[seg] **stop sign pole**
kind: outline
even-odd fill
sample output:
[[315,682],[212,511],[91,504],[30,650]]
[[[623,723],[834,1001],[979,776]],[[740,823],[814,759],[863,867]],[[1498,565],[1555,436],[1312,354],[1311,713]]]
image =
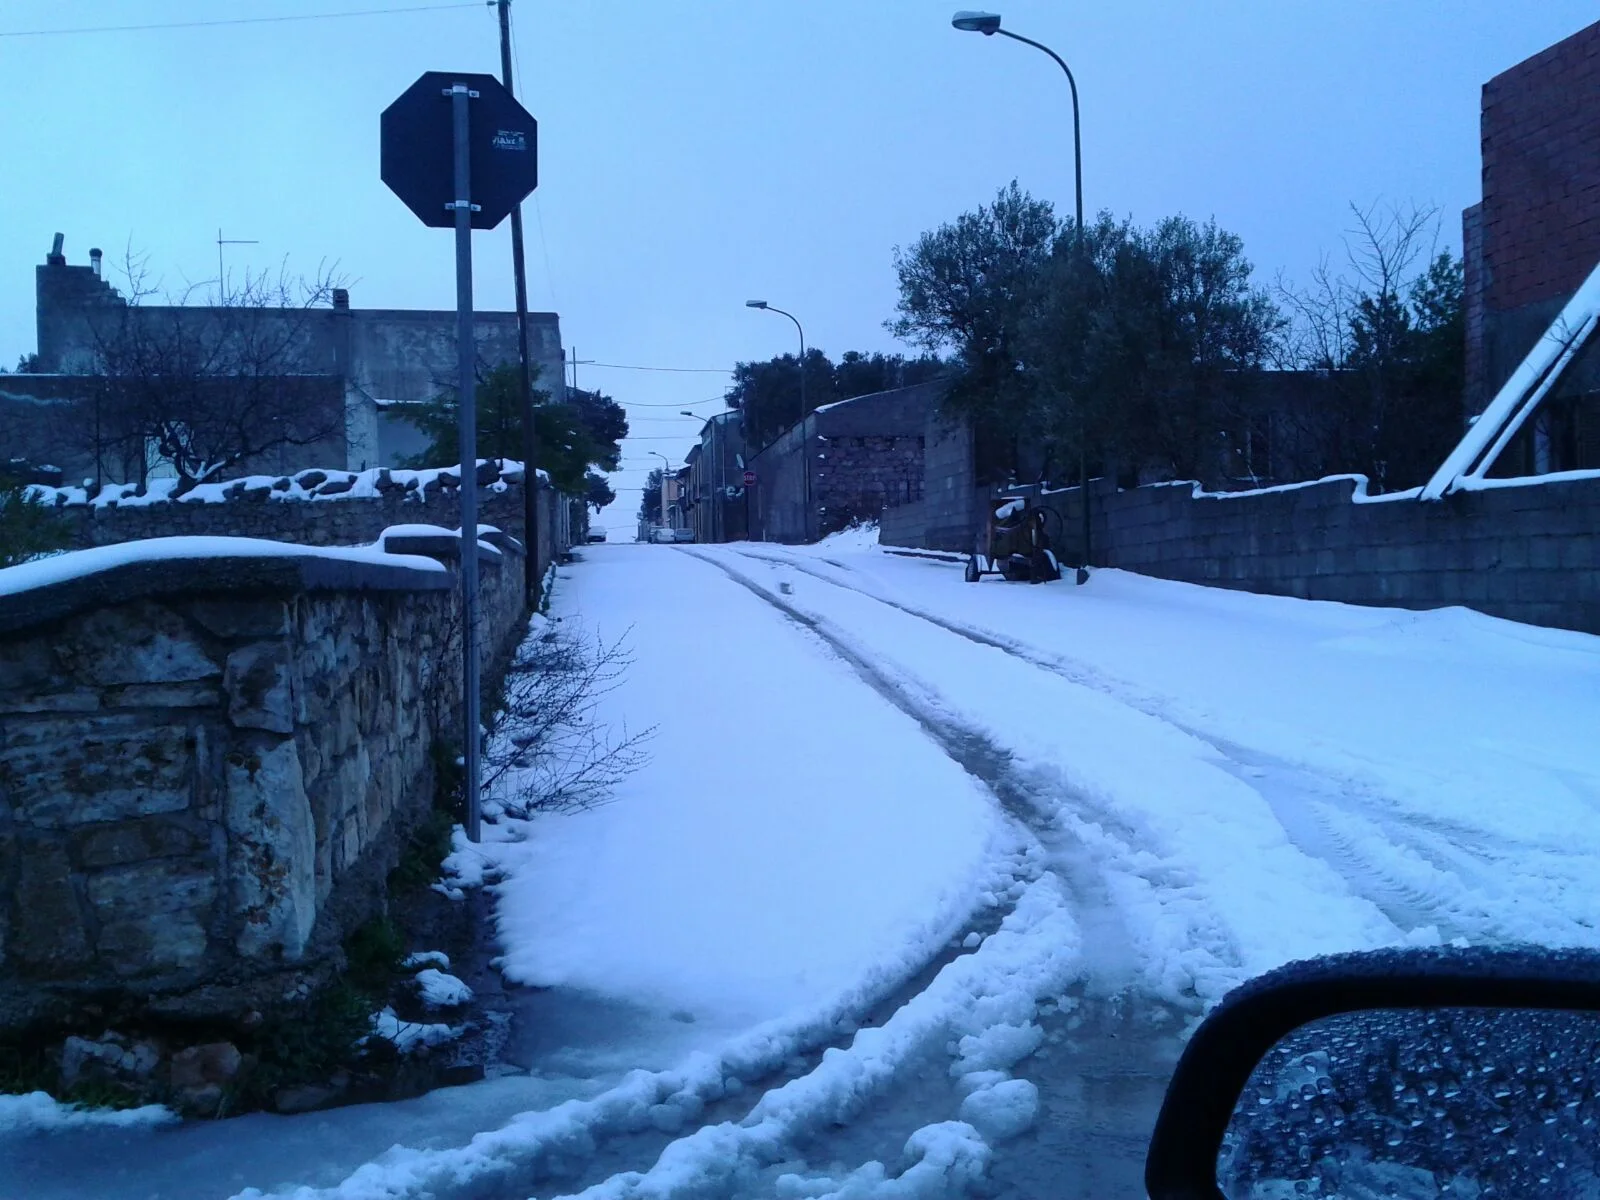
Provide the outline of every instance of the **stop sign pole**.
[[[476,843],[481,835],[481,757],[478,599],[477,470],[471,230],[495,228],[537,185],[536,121],[494,76],[476,73],[426,72],[384,111],[381,120],[381,178],[426,226],[455,229],[457,312],[461,608],[462,612],[463,759],[467,837]],[[537,474],[531,451],[524,465],[524,488],[536,488]],[[537,528],[524,530],[530,554],[537,555]]]
[[[463,685],[464,771],[466,796],[465,833],[474,844],[481,839],[480,697],[478,607],[477,470],[471,232],[472,205],[471,198],[470,102],[479,94],[458,81],[447,90],[452,108],[454,199],[449,206],[454,210],[457,308],[460,546],[463,628]],[[533,464],[524,466],[524,488],[534,486]]]

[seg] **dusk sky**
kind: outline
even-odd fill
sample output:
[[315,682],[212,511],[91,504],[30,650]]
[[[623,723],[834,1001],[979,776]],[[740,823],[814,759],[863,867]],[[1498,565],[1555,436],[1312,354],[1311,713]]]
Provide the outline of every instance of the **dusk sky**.
[[[541,185],[526,209],[530,306],[557,312],[583,387],[599,386],[628,407],[634,431],[603,526],[629,531],[652,450],[681,462],[699,427],[676,410],[714,414],[732,363],[794,349],[793,326],[743,305],[756,297],[793,311],[827,352],[899,348],[882,326],[895,304],[892,248],[988,199],[1010,179],[1071,212],[1071,124],[1066,82],[1048,58],[1016,42],[953,31],[950,0],[567,0],[516,0],[519,94],[538,119]],[[5,0],[0,6],[0,67],[11,97],[0,118],[8,175],[0,200],[0,355],[8,365],[34,348],[34,270],[59,230],[70,262],[85,263],[92,244],[115,260],[131,244],[172,287],[216,277],[218,232],[260,244],[226,247],[230,269],[339,264],[358,307],[450,308],[454,301],[451,234],[425,228],[378,180],[378,113],[425,69],[498,70],[495,11],[480,3],[332,19],[29,36],[27,31],[415,8],[421,0]],[[1394,201],[1439,207],[1441,244],[1459,251],[1461,209],[1479,198],[1478,98],[1483,81],[1594,20],[1593,0],[1393,0],[1073,3],[1026,0],[1001,5],[1007,27],[1052,46],[1073,66],[1082,96],[1085,205],[1146,223],[1180,212],[1239,233],[1264,285],[1282,271],[1297,279],[1339,246],[1351,202]],[[512,308],[508,223],[475,239],[478,306]]]

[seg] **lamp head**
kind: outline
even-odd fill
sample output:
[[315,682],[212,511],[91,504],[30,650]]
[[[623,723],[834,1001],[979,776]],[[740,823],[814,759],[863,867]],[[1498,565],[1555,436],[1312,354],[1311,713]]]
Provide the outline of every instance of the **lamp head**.
[[766,309],[769,303],[764,300],[749,300],[745,302],[747,307],[758,309]]
[[952,18],[952,26],[959,31],[979,32],[987,36],[994,35],[1001,27],[1001,15],[987,12],[963,10],[955,13]]

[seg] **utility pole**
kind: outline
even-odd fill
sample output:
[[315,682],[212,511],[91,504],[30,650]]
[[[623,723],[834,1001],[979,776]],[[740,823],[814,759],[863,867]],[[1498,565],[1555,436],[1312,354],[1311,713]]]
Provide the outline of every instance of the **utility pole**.
[[[524,437],[524,471],[525,591],[530,609],[539,609],[542,575],[539,557],[537,446],[528,341],[527,296],[522,217],[520,202],[510,212],[518,339],[522,418]],[[514,95],[510,32],[510,0],[497,0],[502,81],[507,91]]]

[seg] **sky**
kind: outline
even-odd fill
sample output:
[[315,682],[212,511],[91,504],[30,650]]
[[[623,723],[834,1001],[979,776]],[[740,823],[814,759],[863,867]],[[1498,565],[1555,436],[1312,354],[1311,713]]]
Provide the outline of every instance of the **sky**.
[[[513,0],[518,95],[539,120],[540,185],[525,210],[530,308],[556,311],[580,387],[598,387],[628,407],[633,430],[602,527],[631,531],[643,476],[662,454],[680,464],[704,417],[718,411],[732,364],[795,349],[794,326],[743,301],[762,298],[799,316],[810,343],[831,352],[903,349],[882,326],[895,307],[894,248],[988,200],[1009,180],[1071,212],[1070,96],[1055,64],[1029,46],[951,29],[952,0]],[[424,70],[498,71],[497,23],[492,6],[424,0],[2,0],[0,70],[13,97],[0,114],[8,177],[0,198],[0,359],[34,350],[33,271],[60,230],[73,264],[98,245],[114,260],[133,247],[171,287],[217,277],[217,234],[257,244],[225,246],[228,270],[338,265],[358,307],[450,308],[455,300],[451,234],[424,227],[378,179],[378,114]],[[1118,1],[1007,0],[1004,26],[1053,47],[1072,67],[1081,93],[1085,207],[1148,223],[1178,212],[1240,234],[1260,282],[1303,278],[1323,256],[1340,254],[1351,202],[1437,206],[1440,244],[1460,251],[1460,210],[1479,199],[1478,99],[1483,81],[1594,20],[1592,0],[1344,0]],[[487,310],[513,307],[508,223],[475,236],[475,302]],[[44,30],[300,16],[428,6],[428,10],[245,24],[15,36]]]

